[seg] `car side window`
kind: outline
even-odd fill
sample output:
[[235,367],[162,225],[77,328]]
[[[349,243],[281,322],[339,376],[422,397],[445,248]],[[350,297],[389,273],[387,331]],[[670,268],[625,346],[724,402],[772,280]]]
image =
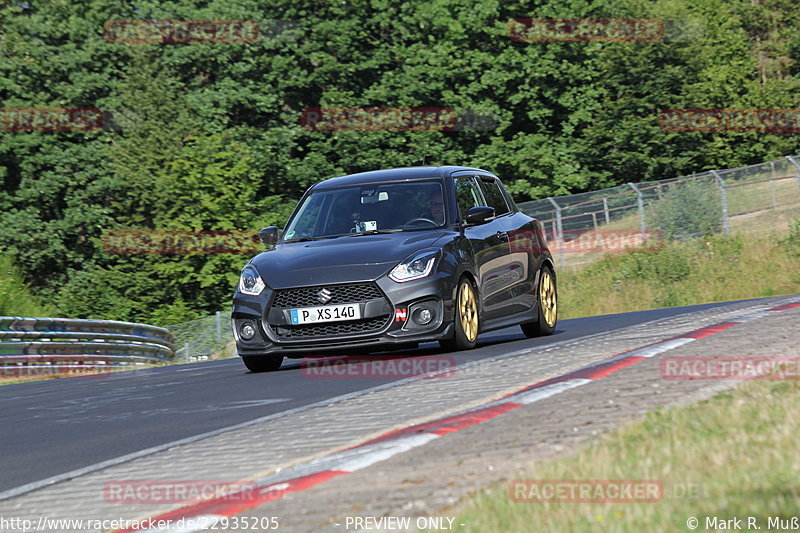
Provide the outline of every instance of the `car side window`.
[[495,208],[495,215],[500,216],[510,212],[509,207],[496,179],[480,179],[480,185],[489,206]]
[[454,186],[459,210],[461,219],[461,223],[465,223],[466,215],[470,208],[484,205],[484,201],[475,178],[471,176],[454,177]]

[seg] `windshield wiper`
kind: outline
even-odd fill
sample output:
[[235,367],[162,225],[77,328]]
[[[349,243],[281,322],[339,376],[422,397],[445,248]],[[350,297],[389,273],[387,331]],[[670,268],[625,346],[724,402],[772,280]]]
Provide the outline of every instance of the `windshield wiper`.
[[288,243],[303,242],[312,241],[320,239],[322,237],[299,237],[301,238],[288,239],[283,241],[284,243]]
[[368,230],[361,232],[342,235],[339,237],[352,237],[366,235],[389,234],[397,233],[405,230],[396,228],[394,229],[386,229],[382,230],[376,229]]
[[302,237],[284,240],[283,243],[289,243],[304,242],[328,239],[335,239],[345,237],[350,237],[366,235],[388,234],[406,231],[402,229],[387,229],[381,230],[375,229],[373,230],[367,230],[363,232],[330,236],[310,237]]

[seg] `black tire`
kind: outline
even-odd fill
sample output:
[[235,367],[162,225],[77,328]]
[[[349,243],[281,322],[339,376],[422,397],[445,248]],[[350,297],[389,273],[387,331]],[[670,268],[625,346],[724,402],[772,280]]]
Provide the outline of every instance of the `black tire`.
[[478,293],[473,284],[468,278],[462,277],[459,282],[456,294],[454,321],[454,338],[439,341],[441,347],[447,351],[455,351],[472,349],[476,346],[480,323]]
[[268,372],[277,370],[281,367],[284,357],[280,355],[263,355],[259,356],[243,356],[242,359],[245,365],[250,371],[255,373],[264,372]]
[[[553,334],[556,328],[557,320],[557,294],[556,279],[551,267],[544,265],[540,273],[539,282],[536,290],[537,304],[537,317],[536,321],[521,324],[522,331],[526,336],[530,338],[549,335]],[[551,284],[548,287],[548,277]]]

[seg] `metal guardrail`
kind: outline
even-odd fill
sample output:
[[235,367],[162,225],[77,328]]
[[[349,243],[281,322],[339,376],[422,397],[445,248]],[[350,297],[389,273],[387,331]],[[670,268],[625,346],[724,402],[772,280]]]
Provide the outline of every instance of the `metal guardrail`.
[[106,320],[20,317],[0,316],[0,365],[74,361],[118,362],[122,361],[141,362],[152,362],[171,361],[175,355],[175,337],[168,329],[143,324]]

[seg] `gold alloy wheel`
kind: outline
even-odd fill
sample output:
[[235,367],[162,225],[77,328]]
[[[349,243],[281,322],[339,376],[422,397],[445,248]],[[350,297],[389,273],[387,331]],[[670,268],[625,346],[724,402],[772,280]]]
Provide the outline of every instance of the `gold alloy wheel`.
[[549,270],[543,269],[541,275],[539,295],[542,313],[548,327],[552,327],[555,325],[557,313],[557,300],[555,286],[552,275]]
[[465,281],[460,284],[458,303],[459,313],[462,329],[466,337],[469,342],[474,342],[477,336],[478,330],[478,313],[475,295],[469,282]]

